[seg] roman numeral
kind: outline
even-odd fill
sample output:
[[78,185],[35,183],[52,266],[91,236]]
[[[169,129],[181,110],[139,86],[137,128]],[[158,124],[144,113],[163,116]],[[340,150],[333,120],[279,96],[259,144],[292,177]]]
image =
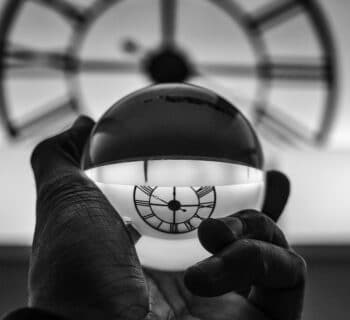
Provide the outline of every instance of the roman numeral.
[[153,190],[150,186],[137,186],[137,188],[147,195],[150,196],[152,194]]
[[171,223],[170,226],[170,232],[173,233],[177,233],[178,232],[178,228],[177,224]]
[[296,1],[292,0],[284,1],[279,1],[281,0],[273,2],[275,3],[266,6],[260,10],[256,14],[249,18],[249,26],[252,30],[257,29],[261,30],[265,29],[270,28],[283,22],[289,18],[297,14],[303,7]]
[[149,213],[151,214],[144,215],[143,218],[146,219],[152,218],[152,217],[156,215],[153,213]]
[[212,193],[213,187],[209,186],[202,186],[204,187],[200,187],[197,191],[196,189],[196,192],[199,198],[201,198],[210,193],[211,191]]
[[184,224],[187,230],[190,231],[194,230],[195,228],[189,221],[185,221],[187,222],[184,222]]
[[308,81],[312,82],[316,80],[325,80],[329,78],[330,74],[326,64],[315,61],[303,61],[301,60],[299,61],[272,62],[271,62],[260,65],[259,68],[260,75],[265,78],[269,78],[287,81]]
[[148,201],[140,200],[135,200],[135,204],[139,206],[150,206],[150,203]]

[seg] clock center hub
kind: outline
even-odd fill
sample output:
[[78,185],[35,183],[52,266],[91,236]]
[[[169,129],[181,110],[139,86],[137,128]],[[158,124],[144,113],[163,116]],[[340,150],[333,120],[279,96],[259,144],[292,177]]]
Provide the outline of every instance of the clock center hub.
[[168,208],[173,211],[179,210],[181,207],[181,203],[179,201],[175,200],[171,200],[168,204]]
[[153,81],[157,83],[176,82],[183,82],[188,79],[191,75],[191,66],[188,60],[184,54],[173,49],[163,49],[158,51],[152,52],[148,55],[144,61],[144,69],[146,73]]

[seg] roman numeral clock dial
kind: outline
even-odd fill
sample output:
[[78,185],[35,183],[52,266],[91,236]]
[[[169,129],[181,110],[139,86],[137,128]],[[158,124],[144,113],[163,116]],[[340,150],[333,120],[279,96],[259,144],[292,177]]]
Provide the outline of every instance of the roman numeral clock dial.
[[215,187],[210,186],[192,187],[163,187],[135,186],[133,196],[135,208],[138,214],[146,224],[156,230],[161,232],[174,234],[190,232],[198,228],[200,223],[211,216],[215,208],[216,202],[216,192]]

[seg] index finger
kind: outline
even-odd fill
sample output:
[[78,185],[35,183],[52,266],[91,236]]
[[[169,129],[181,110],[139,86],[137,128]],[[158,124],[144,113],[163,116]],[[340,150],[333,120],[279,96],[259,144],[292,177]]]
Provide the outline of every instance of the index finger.
[[274,221],[264,214],[255,210],[243,210],[233,215],[216,219],[207,219],[201,223],[198,229],[198,237],[203,247],[213,254],[217,253],[225,247],[238,240],[243,239],[255,239],[271,243],[284,248],[289,248],[288,243],[283,233],[274,222]]

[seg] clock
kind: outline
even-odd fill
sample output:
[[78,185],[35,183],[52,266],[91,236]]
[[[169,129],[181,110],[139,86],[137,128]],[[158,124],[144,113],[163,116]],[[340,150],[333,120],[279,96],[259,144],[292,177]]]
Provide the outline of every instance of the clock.
[[214,210],[216,202],[216,196],[215,187],[211,186],[191,187],[163,187],[135,186],[133,196],[135,207],[141,218],[151,227],[161,232],[170,233],[186,233],[197,229],[201,222],[211,216]]
[[152,83],[167,82],[177,82],[198,83],[199,79],[209,88],[224,88],[229,100],[231,93],[243,101],[239,105],[251,118],[258,130],[270,141],[292,145],[300,143],[317,145],[325,142],[331,129],[337,106],[337,87],[336,48],[326,14],[316,0],[218,0],[122,0],[7,0],[0,19],[0,112],[4,127],[11,136],[18,136],[33,128],[50,127],[57,119],[72,118],[77,113],[88,113],[97,118],[111,105],[123,95]]

